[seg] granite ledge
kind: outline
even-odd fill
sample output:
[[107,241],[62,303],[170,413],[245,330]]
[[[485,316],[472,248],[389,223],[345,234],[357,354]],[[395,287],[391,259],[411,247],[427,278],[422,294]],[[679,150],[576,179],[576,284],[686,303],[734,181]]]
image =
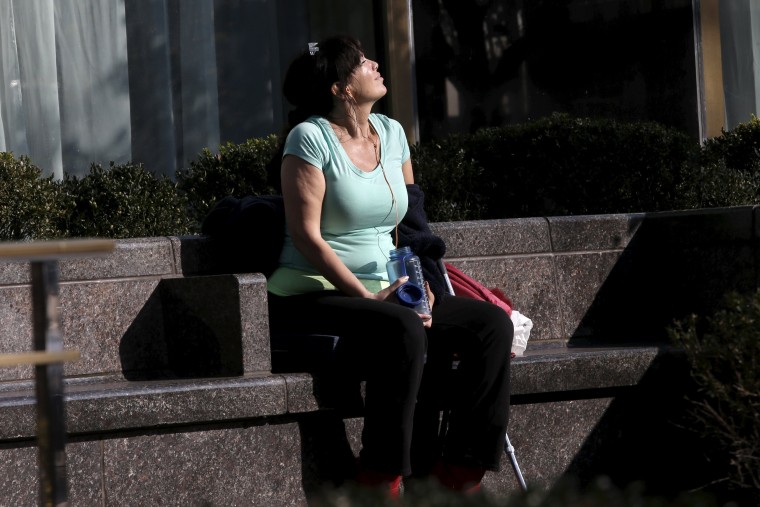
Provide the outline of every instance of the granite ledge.
[[547,219],[540,217],[527,218],[431,223],[430,228],[435,234],[439,235],[445,240],[447,248],[447,258],[538,254],[551,252],[551,244]]
[[[287,410],[285,382],[281,376],[262,373],[229,378],[141,381],[67,382],[65,389],[66,426],[69,434],[106,432],[131,429],[141,429],[184,424],[192,424],[283,415]],[[35,395],[32,389],[0,391],[0,440],[32,438],[36,435]]]
[[660,356],[665,353],[663,349],[653,346],[640,346],[636,347],[600,347],[578,348],[574,347],[526,351],[525,355],[514,359],[512,366],[512,395],[539,394],[634,386],[638,384]]
[[[605,390],[610,388],[629,387],[637,385],[661,356],[667,352],[657,347],[631,346],[633,347],[595,347],[583,348],[567,347],[528,349],[524,355],[513,359],[511,370],[512,395],[538,395],[564,393],[572,399],[574,391]],[[288,411],[294,413],[314,411],[322,408],[314,393],[314,381],[312,375],[307,373],[283,373],[287,386]]]
[[[72,434],[91,433],[258,418],[315,411],[321,408],[314,395],[313,377],[307,373],[277,374],[262,372],[238,377],[205,379],[153,380],[128,382],[107,376],[99,380],[91,378],[67,380],[65,388],[67,431]],[[571,392],[636,386],[663,355],[670,354],[667,349],[649,347],[565,348],[529,350],[512,361],[512,395],[534,395],[564,393],[572,397]],[[35,434],[35,404],[33,382],[19,382],[0,385],[0,441],[33,438]]]

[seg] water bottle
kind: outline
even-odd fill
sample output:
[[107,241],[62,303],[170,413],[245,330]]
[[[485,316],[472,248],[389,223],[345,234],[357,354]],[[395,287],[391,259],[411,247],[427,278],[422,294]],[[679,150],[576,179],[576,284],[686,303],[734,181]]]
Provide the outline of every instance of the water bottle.
[[425,287],[423,274],[420,259],[411,250],[409,246],[391,250],[390,255],[390,259],[387,263],[386,267],[390,282],[393,283],[399,278],[405,276],[409,277],[408,281],[400,286],[396,292],[399,302],[403,305],[414,309],[418,313],[430,315],[431,311],[428,296]]

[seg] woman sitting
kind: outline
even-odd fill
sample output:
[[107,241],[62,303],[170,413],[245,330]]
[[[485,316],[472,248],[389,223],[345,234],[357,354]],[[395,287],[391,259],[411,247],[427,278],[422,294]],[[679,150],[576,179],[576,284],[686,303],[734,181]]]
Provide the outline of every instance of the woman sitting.
[[[401,477],[431,475],[448,488],[459,490],[477,488],[486,470],[499,470],[509,411],[509,368],[513,327],[508,315],[494,304],[450,295],[436,300],[428,288],[433,313],[421,315],[397,301],[395,291],[407,279],[387,280],[386,263],[394,246],[392,232],[407,211],[408,199],[406,185],[415,183],[405,132],[397,121],[370,111],[387,90],[377,64],[365,56],[358,40],[337,36],[312,46],[291,64],[284,82],[284,95],[295,108],[289,115],[290,130],[285,139],[281,163],[281,181],[288,230],[278,268],[268,280],[271,326],[274,333],[310,333],[340,336],[337,359],[346,371],[354,371],[366,381],[364,424],[357,482],[380,487],[397,496]],[[450,362],[455,353],[460,360],[454,389],[446,395],[451,407],[450,421],[443,445],[437,445],[437,426],[424,424],[420,412],[415,419],[415,407],[437,393],[438,387],[426,374],[426,367],[442,359]]]

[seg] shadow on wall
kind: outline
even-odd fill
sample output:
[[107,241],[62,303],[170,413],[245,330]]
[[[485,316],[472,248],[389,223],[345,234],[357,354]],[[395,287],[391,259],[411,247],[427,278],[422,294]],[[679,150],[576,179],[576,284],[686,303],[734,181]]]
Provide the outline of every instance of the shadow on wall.
[[[731,291],[746,292],[755,290],[757,283],[756,255],[757,241],[753,236],[753,207],[701,210],[688,214],[670,212],[646,214],[641,220],[631,224],[632,238],[622,253],[608,252],[558,257],[561,286],[581,289],[571,289],[564,308],[566,322],[578,323],[570,335],[569,345],[647,343],[662,343],[667,341],[667,327],[693,313],[707,314]],[[604,275],[608,269],[608,274],[595,294],[587,289],[587,282]]]
[[[691,431],[687,413],[689,403],[685,396],[696,389],[690,378],[688,365],[683,355],[670,353],[656,359],[638,385],[617,395],[576,454],[563,476],[583,488],[589,488],[598,477],[608,477],[621,491],[634,482],[641,484],[647,495],[669,496],[705,487],[719,475],[721,464],[709,462],[709,444]],[[563,487],[563,480],[554,486]]]
[[356,460],[349,439],[350,435],[357,437],[361,429],[348,428],[342,418],[333,412],[316,412],[299,420],[298,426],[302,445],[301,449],[302,477],[304,492],[309,501],[318,501],[322,497],[330,494],[330,490],[341,486],[356,474]]
[[[569,342],[570,346],[668,344],[668,327],[691,314],[710,315],[728,292],[753,292],[757,287],[757,240],[754,235],[754,207],[738,207],[726,209],[697,210],[688,214],[673,212],[645,214],[630,224],[630,241],[622,253],[609,252],[570,256],[558,260],[564,284],[579,284],[579,279],[591,280],[600,273],[609,272],[590,302],[579,297],[568,304],[568,321],[578,322]],[[666,345],[636,386],[609,393],[610,405],[574,457],[564,476],[587,488],[598,476],[607,476],[621,489],[634,482],[643,484],[648,495],[673,495],[706,487],[725,474],[725,464],[711,461],[711,444],[689,429],[693,424],[687,413],[690,404],[686,397],[696,392],[685,356]]]
[[238,376],[244,373],[241,321],[239,314],[240,303],[235,277],[190,278],[162,279],[120,341],[119,351],[123,375],[129,380],[150,380],[180,378],[200,378]]

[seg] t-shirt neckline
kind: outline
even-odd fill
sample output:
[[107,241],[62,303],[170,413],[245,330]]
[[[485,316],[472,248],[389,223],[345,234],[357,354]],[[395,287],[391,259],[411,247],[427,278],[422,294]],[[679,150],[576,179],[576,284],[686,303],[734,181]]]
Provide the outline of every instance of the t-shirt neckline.
[[[317,118],[322,128],[327,130],[329,133],[340,154],[353,170],[362,176],[369,177],[376,175],[382,167],[381,163],[378,163],[372,171],[365,171],[358,167],[348,155],[328,119],[322,116],[318,116]],[[372,120],[372,115],[368,119],[368,120],[377,134],[380,152],[381,161],[383,154],[383,143],[379,131]]]

